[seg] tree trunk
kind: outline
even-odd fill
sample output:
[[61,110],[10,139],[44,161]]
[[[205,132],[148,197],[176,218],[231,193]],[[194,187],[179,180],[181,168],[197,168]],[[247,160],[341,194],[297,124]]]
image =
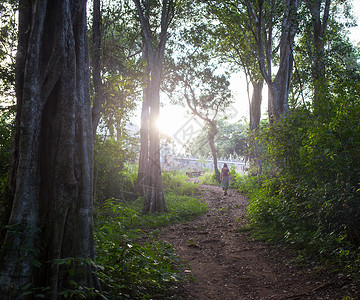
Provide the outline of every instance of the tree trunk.
[[325,73],[325,51],[324,47],[325,39],[325,35],[327,27],[329,15],[330,7],[331,0],[326,0],[324,7],[323,17],[321,17],[322,0],[307,0],[305,2],[311,13],[313,28],[313,48],[314,48],[311,59],[312,71],[312,77],[314,88],[314,93],[313,106],[315,110],[321,109],[322,105],[319,103],[324,96],[327,90],[326,85],[327,85]]
[[[141,153],[144,157],[140,157],[138,179],[138,185],[140,184],[145,194],[145,200],[143,209],[143,213],[162,212],[166,210],[165,200],[162,185],[160,158],[160,145],[159,130],[157,126],[157,121],[159,116],[160,102],[160,88],[164,55],[167,38],[167,31],[172,19],[174,12],[174,4],[173,0],[166,0],[162,1],[161,14],[161,26],[158,41],[155,40],[150,23],[150,1],[145,1],[133,0],[138,12],[139,18],[141,25],[143,38],[144,56],[147,65],[149,77],[146,88],[144,91],[143,106],[145,112],[149,104],[149,123],[145,122],[141,124],[143,132],[142,140],[143,138]],[[146,162],[146,148],[148,144],[149,152],[148,160]],[[142,127],[149,125],[149,130]],[[148,137],[148,141],[144,140]]]
[[214,169],[214,173],[216,180],[220,181],[220,173],[218,169],[217,153],[214,140],[217,133],[218,132],[215,121],[208,121],[209,127],[208,138],[209,144],[211,151],[213,159]]
[[259,81],[261,82],[252,82],[253,88],[253,92],[250,104],[250,131],[257,131],[258,128],[260,123],[261,115],[262,92],[263,90],[263,81]]
[[253,164],[257,166],[257,173],[261,175],[262,169],[262,165],[258,149],[258,144],[255,138],[259,128],[261,116],[262,90],[263,92],[263,81],[258,82],[252,82],[253,87],[253,91],[252,98],[250,104],[250,127],[249,125],[250,132],[250,136],[249,134],[251,153],[250,159]]
[[150,87],[150,100],[151,106],[149,138],[149,170],[148,175],[149,185],[147,188],[145,196],[146,197],[143,209],[144,213],[162,212],[166,211],[165,199],[163,191],[162,182],[160,158],[160,143],[159,130],[157,125],[160,109],[160,94],[159,96],[160,88],[162,64],[158,63],[152,67],[152,77]]
[[93,40],[92,67],[92,74],[94,89],[94,93],[92,111],[92,118],[93,138],[95,142],[97,126],[100,120],[100,115],[102,103],[102,91],[101,68],[101,57],[100,53],[101,47],[101,26],[102,20],[101,15],[100,0],[93,0],[93,32],[92,36]]
[[282,24],[283,29],[280,38],[280,64],[276,75],[274,81],[267,79],[266,81],[269,86],[269,92],[272,105],[272,111],[270,111],[271,115],[269,117],[270,121],[273,117],[276,120],[288,112],[289,107],[288,100],[293,67],[293,52],[292,48],[297,28],[297,24],[296,15],[300,2],[299,0],[286,0],[286,8]]
[[[0,293],[3,299],[22,299],[33,298],[34,294],[23,296],[21,288],[27,285],[27,291],[37,287],[51,287],[46,295],[46,299],[57,299],[58,292],[66,288],[72,288],[71,280],[89,288],[98,287],[89,264],[84,263],[86,259],[94,259],[94,248],[92,202],[93,147],[89,85],[89,72],[86,12],[86,0],[60,1],[20,1],[19,20],[19,37],[16,88],[18,102],[17,121],[19,125],[15,130],[15,135],[8,184],[8,201],[12,203],[12,209],[4,242],[2,246],[3,253],[1,259]],[[68,269],[59,264],[59,260],[68,258],[72,260],[70,268],[75,271],[71,276]]]
[[143,98],[141,116],[140,141],[140,152],[138,170],[138,174],[136,187],[136,191],[144,196],[146,193],[146,188],[150,183],[148,182],[147,175],[149,156],[149,127],[150,121],[149,123],[150,111],[149,98],[150,76],[150,71],[147,65],[145,71],[147,76],[145,88],[143,90]]

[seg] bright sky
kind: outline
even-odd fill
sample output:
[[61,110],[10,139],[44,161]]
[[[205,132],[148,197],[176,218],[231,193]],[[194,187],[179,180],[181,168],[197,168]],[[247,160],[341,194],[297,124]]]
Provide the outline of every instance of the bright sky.
[[357,18],[357,22],[358,26],[353,28],[349,29],[350,33],[350,39],[355,42],[359,43],[360,41],[360,26],[359,28],[360,22],[360,0],[353,0],[353,12],[356,18]]

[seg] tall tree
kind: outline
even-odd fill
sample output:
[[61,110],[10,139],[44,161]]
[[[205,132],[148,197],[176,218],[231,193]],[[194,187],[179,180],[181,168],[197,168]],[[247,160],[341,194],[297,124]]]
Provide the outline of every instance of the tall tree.
[[[241,122],[231,123],[226,119],[220,119],[217,123],[218,134],[215,137],[215,141],[217,148],[217,153],[219,157],[229,158],[230,157],[238,158],[239,157],[247,157],[248,153],[248,129],[247,125]],[[207,157],[211,155],[211,151],[209,145],[208,146],[207,128],[203,127],[201,131],[189,144],[186,149],[186,152],[193,156]]]
[[[278,119],[287,112],[289,107],[288,100],[293,67],[293,45],[298,26],[297,13],[300,4],[300,0],[268,1],[259,0],[254,3],[250,0],[246,0],[246,10],[249,18],[248,27],[251,31],[256,42],[256,49],[254,49],[259,63],[260,70],[269,88],[269,94],[268,111],[270,120],[274,119]],[[276,75],[273,75],[272,70],[273,59],[275,54],[278,55],[278,59],[279,63]]]
[[252,51],[256,46],[255,40],[248,28],[244,19],[248,18],[247,14],[241,13],[233,3],[216,0],[211,1],[204,1],[206,5],[207,14],[209,21],[214,17],[219,21],[214,25],[205,27],[211,37],[208,48],[212,48],[215,55],[224,61],[229,62],[236,71],[243,70],[247,78],[247,82],[251,83],[253,90],[251,98],[249,101],[250,123],[250,131],[256,131],[259,125],[261,114],[262,91],[264,79],[261,75],[258,62]]
[[[260,72],[267,84],[269,90],[268,111],[270,119],[278,119],[288,111],[288,99],[292,74],[293,62],[293,55],[292,50],[295,36],[298,26],[298,18],[297,14],[300,3],[300,0],[287,0],[283,1],[279,0],[266,1],[262,0],[233,0],[227,1],[213,0],[211,1],[203,1],[211,8],[210,11],[225,25],[230,26],[227,30],[229,38],[237,35],[240,39],[241,43],[246,44],[236,48],[243,57],[242,59],[248,68],[253,65],[252,60],[245,59],[244,53],[251,53],[257,60]],[[275,75],[273,73],[273,68],[276,62],[277,66],[277,71]],[[258,73],[258,68],[254,68],[252,74]],[[263,85],[254,85],[254,88],[259,88]],[[253,76],[254,80],[259,76]],[[260,82],[257,79],[254,83]]]
[[141,41],[140,26],[133,16],[134,10],[134,6],[127,5],[127,1],[119,1],[115,3],[110,1],[104,1],[94,0],[93,2],[91,42],[90,55],[92,64],[93,94],[92,118],[94,134],[96,133],[96,127],[100,124],[105,126],[109,129],[111,136],[117,136],[119,139],[126,131],[125,126],[129,121],[129,116],[136,106],[140,93],[142,76],[141,47]]
[[173,0],[164,0],[160,2],[147,0],[143,1],[137,0],[133,0],[137,9],[138,15],[142,30],[143,40],[143,56],[146,64],[145,71],[146,79],[143,98],[143,105],[141,131],[141,154],[142,158],[140,162],[138,182],[141,186],[145,195],[144,212],[161,212],[166,210],[165,200],[163,192],[162,184],[160,160],[160,144],[159,131],[157,125],[160,107],[160,89],[165,49],[166,43],[168,36],[168,29],[173,19],[174,15],[175,4]]
[[[7,230],[2,246],[0,292],[2,299],[18,299],[35,298],[35,288],[46,287],[46,299],[56,299],[61,290],[74,287],[71,282],[90,288],[96,287],[97,283],[90,266],[85,260],[94,259],[93,218],[92,211],[92,184],[93,150],[89,82],[89,71],[86,8],[86,0],[67,0],[61,1],[51,0],[37,1],[21,0],[19,4],[19,33],[16,74],[17,112],[11,162],[8,176],[6,206],[10,208],[7,212]],[[67,259],[71,264],[67,267],[60,262]],[[28,296],[22,295],[23,291],[32,292]]]

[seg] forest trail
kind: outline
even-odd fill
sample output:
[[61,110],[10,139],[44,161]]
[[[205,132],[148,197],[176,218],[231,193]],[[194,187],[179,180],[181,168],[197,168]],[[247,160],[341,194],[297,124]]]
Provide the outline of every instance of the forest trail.
[[232,190],[225,197],[219,187],[211,186],[201,186],[203,193],[203,197],[209,208],[205,215],[193,221],[183,224],[176,224],[163,229],[159,238],[172,244],[181,261],[189,266],[188,270],[184,269],[184,274],[188,279],[179,289],[174,299],[192,299],[196,300],[209,299],[233,300],[250,299],[273,299],[277,300],[294,299],[342,299],[346,297],[355,297],[350,299],[356,299],[354,288],[351,282],[339,276],[316,275],[309,267],[302,267],[291,262],[294,258],[289,251],[276,246],[253,240],[248,232],[240,230],[247,224],[246,214],[247,200],[245,196]]

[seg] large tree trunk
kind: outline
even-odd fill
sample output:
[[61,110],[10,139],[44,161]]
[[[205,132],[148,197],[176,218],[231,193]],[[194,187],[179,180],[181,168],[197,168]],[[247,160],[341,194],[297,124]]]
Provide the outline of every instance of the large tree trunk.
[[160,143],[159,130],[157,125],[160,109],[160,88],[162,64],[158,63],[152,67],[152,77],[150,87],[150,103],[151,111],[149,129],[149,143],[148,180],[149,184],[145,194],[146,199],[144,204],[143,211],[147,213],[158,212],[162,212],[166,211],[165,199],[163,191],[162,182],[160,158]]
[[[160,88],[164,55],[167,38],[167,31],[172,19],[174,12],[174,4],[173,0],[166,0],[162,1],[161,14],[161,26],[158,41],[155,40],[150,23],[150,10],[151,8],[150,1],[145,1],[133,0],[138,12],[139,18],[141,25],[143,38],[144,56],[149,72],[149,78],[144,94],[143,114],[148,108],[149,114],[149,123],[145,122],[141,124],[143,132],[142,139],[143,139],[140,152],[143,156],[140,159],[138,178],[138,185],[141,185],[145,195],[145,200],[143,209],[144,213],[163,212],[166,210],[165,200],[162,185],[160,158],[160,145],[159,130],[156,124],[159,116],[160,102]],[[147,162],[145,156],[147,151],[146,147],[149,147],[149,154]],[[149,126],[149,132],[142,126]],[[149,140],[144,139],[148,136]]]
[[[95,287],[96,283],[90,265],[84,263],[86,259],[94,259],[93,219],[92,214],[92,185],[93,149],[90,99],[86,18],[86,0],[60,1],[25,1],[20,1],[19,20],[19,49],[17,61],[17,78],[16,83],[18,103],[17,120],[19,125],[16,129],[8,185],[8,201],[12,207],[5,238],[2,248],[0,286],[1,299],[20,299],[33,298],[34,294],[27,296],[20,296],[24,291],[19,289],[28,284],[27,290],[38,287],[50,287],[46,295],[46,299],[57,299],[57,293],[66,288],[71,288],[70,279],[89,288]],[[67,258],[72,260],[71,267],[67,269],[58,261]],[[76,272],[71,277],[68,269],[72,269]]]
[[261,115],[262,94],[263,88],[263,81],[258,81],[260,82],[252,82],[253,90],[253,92],[250,104],[250,123],[249,128],[250,126],[250,131],[257,131],[258,128],[260,123]]
[[292,50],[294,39],[297,29],[297,24],[296,15],[300,2],[299,0],[286,0],[286,7],[282,24],[282,32],[280,38],[280,65],[274,80],[273,82],[268,76],[265,79],[269,87],[269,91],[272,110],[269,113],[269,119],[278,119],[288,112],[289,105],[288,104],[288,99],[293,68],[293,50]]

